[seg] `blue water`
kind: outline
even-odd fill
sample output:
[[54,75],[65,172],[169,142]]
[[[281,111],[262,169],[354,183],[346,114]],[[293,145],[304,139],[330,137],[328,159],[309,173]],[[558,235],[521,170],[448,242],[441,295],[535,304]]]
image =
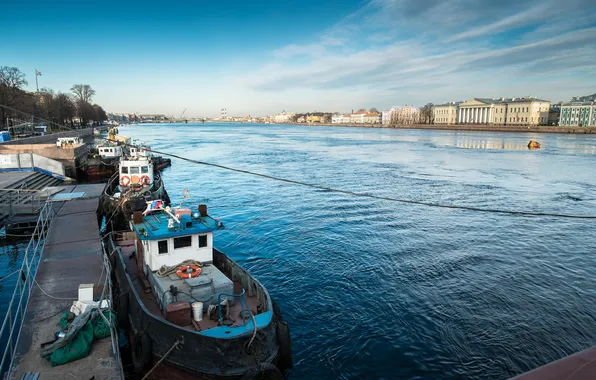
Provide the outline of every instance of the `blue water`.
[[[19,278],[19,274],[12,274],[21,268],[24,252],[29,241],[29,239],[11,239],[1,238],[0,243],[0,326],[4,319],[8,305],[12,297],[16,282]],[[0,341],[0,350],[4,350],[4,346]]]
[[[184,188],[192,192],[187,204],[208,203],[210,214],[221,218],[227,228],[216,235],[214,244],[243,265],[265,285],[278,302],[291,328],[295,364],[290,379],[416,378],[421,379],[503,379],[596,344],[596,258],[596,221],[498,215],[403,204],[322,191],[173,160],[173,165],[163,173],[172,200],[179,203]],[[532,211],[596,215],[596,136],[485,133],[260,125],[170,124],[120,127],[120,133],[149,143],[152,147],[191,158],[332,187],[385,196],[450,204]],[[540,141],[544,148],[530,152],[525,146],[531,138]]]

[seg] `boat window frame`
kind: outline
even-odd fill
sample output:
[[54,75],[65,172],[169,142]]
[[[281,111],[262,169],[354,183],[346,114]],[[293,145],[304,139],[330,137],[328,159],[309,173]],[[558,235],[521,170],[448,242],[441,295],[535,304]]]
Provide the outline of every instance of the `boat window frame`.
[[[185,248],[192,247],[192,235],[185,235],[187,236],[182,236],[174,237],[173,239],[174,249],[181,249]],[[182,244],[184,245],[179,245]]]
[[[164,239],[162,240],[158,240],[157,242],[158,250],[158,254],[168,254],[169,249],[168,246],[168,239]],[[165,243],[165,251],[162,252],[162,250],[163,246],[160,245],[164,243]]]
[[145,165],[140,167],[141,169],[141,174],[148,174],[149,172],[149,166],[147,165]]
[[[130,174],[140,174],[140,168],[137,166],[130,166],[129,169]],[[136,169],[136,173],[134,170],[132,169]]]
[[[206,234],[202,234],[204,235],[198,235],[198,246],[199,248],[203,248],[208,247],[208,235]],[[202,241],[204,238],[204,245],[202,245]]]
[[129,174],[128,167],[126,166],[122,166],[121,169],[122,174]]

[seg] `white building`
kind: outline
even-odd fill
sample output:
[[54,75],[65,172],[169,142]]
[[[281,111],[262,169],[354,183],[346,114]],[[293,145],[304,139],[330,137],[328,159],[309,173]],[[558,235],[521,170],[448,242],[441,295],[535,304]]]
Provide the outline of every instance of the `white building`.
[[392,107],[390,111],[385,111],[388,112],[388,124],[398,125],[411,124],[415,124],[420,122],[421,111],[418,108],[406,105],[402,107]]
[[285,110],[280,113],[273,116],[273,121],[276,123],[287,123],[291,121],[292,117],[296,115],[296,113],[287,113]]

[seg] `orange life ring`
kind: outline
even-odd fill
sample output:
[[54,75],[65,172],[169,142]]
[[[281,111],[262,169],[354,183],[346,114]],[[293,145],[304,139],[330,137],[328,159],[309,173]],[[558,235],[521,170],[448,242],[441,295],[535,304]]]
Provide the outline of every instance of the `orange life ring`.
[[140,179],[140,183],[143,185],[150,185],[151,182],[149,176],[146,175],[142,175]]
[[[197,277],[201,272],[201,268],[199,266],[193,265],[184,265],[186,266],[182,266],[177,270],[176,274],[182,279],[191,278]],[[188,272],[189,269],[192,269],[192,272]]]
[[123,186],[128,186],[130,183],[130,178],[127,176],[122,176],[120,179],[120,184]]

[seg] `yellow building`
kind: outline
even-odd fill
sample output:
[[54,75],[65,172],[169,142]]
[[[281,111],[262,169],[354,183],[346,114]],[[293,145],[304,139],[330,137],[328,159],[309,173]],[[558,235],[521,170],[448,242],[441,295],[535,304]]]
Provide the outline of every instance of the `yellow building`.
[[324,117],[317,115],[308,115],[307,118],[307,122],[310,123],[318,123],[322,122],[322,118]]
[[440,105],[434,106],[433,109],[434,124],[442,124],[449,125],[456,124],[458,120],[458,115],[459,105],[463,102],[451,102]]
[[459,110],[457,118],[459,124],[487,124],[510,125],[547,125],[550,106],[550,101],[543,100],[532,97],[524,97],[520,98],[475,98],[467,101],[459,105]]

